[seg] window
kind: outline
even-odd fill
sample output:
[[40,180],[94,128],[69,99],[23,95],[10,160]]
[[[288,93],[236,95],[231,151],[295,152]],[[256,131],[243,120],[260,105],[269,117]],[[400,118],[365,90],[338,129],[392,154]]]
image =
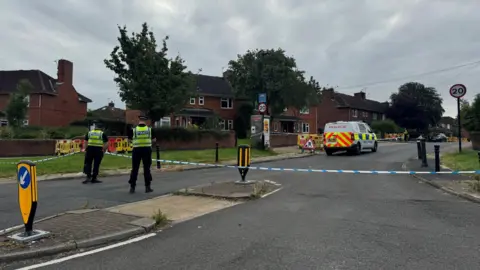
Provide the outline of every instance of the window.
[[274,131],[278,131],[279,122],[278,124],[278,122],[274,122],[273,127],[274,125]]
[[451,129],[451,125],[449,124],[447,124],[447,129]]
[[309,114],[309,108],[307,107],[305,107],[300,110],[300,114]]
[[352,116],[354,117],[358,117],[358,111],[355,109],[353,109],[352,112]]
[[233,120],[228,120],[228,130],[233,130]]
[[190,103],[189,101],[190,105],[195,105],[195,97],[190,97]]
[[8,126],[8,120],[2,119],[0,119],[0,127]]
[[28,126],[29,122],[29,120],[23,120],[23,126]]
[[372,113],[372,118],[373,120],[377,120],[377,115],[378,117],[377,113]]
[[360,133],[367,133],[367,129],[366,129],[365,125],[361,124],[359,124]]
[[369,113],[364,111],[363,113],[362,113],[364,118],[367,118]]
[[198,99],[199,106],[200,105],[204,105],[204,97],[202,96],[201,95]]
[[155,125],[157,127],[170,127],[171,125],[171,118],[167,116],[168,117],[164,117],[159,120],[161,121],[157,121]]
[[385,120],[386,119],[385,114],[382,114],[382,120]]
[[233,107],[233,100],[230,98],[221,98],[221,108],[224,109],[232,109]]
[[287,112],[288,110],[288,108],[284,108],[283,111],[283,112]]
[[309,123],[302,123],[302,133],[309,133],[310,129],[309,131]]
[[25,100],[26,103],[27,101],[27,107],[30,107],[30,95],[27,95],[24,100]]
[[219,122],[219,126],[220,130],[225,130],[225,120],[220,120]]

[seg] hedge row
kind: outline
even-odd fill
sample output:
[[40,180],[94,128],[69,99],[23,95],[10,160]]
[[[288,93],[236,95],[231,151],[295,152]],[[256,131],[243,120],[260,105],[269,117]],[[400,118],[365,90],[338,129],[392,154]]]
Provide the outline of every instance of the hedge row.
[[[0,129],[0,139],[71,139],[85,136],[89,129],[85,127],[74,126],[57,128],[46,128],[29,126],[29,127],[18,128],[2,127]],[[225,138],[230,133],[216,130],[202,130],[196,129],[174,128],[154,128],[153,131],[154,135],[160,140],[167,141],[179,140],[186,141],[199,140],[203,137],[213,137],[217,139]],[[112,136],[117,136],[117,134],[109,134],[108,130],[106,130],[107,135]]]

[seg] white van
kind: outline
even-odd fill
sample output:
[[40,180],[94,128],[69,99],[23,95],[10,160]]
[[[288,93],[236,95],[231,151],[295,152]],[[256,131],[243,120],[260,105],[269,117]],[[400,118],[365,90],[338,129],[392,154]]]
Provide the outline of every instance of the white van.
[[369,148],[372,152],[376,152],[378,148],[378,144],[376,134],[372,130],[367,123],[356,121],[340,121],[336,122],[332,122],[325,125],[323,136],[324,137],[323,141],[325,153],[329,156],[338,151],[347,151],[359,155],[362,151]]

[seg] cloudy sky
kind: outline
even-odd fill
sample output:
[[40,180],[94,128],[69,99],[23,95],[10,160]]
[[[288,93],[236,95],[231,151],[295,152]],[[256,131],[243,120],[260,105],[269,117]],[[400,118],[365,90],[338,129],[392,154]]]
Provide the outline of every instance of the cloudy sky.
[[299,66],[323,84],[338,86],[338,91],[352,93],[366,87],[367,98],[383,101],[404,82],[417,81],[437,88],[443,97],[446,115],[455,115],[455,100],[449,96],[449,87],[456,82],[464,83],[468,89],[467,100],[480,92],[480,63],[453,68],[460,65],[480,61],[480,1],[475,0],[216,0],[0,0],[0,70],[29,69],[39,69],[54,77],[56,73],[55,60],[63,58],[74,62],[74,83],[78,91],[94,100],[90,108],[99,108],[112,99],[120,108],[124,106],[118,96],[112,73],[104,67],[103,61],[117,43],[117,24],[126,25],[130,30],[138,31],[144,21],[150,24],[159,40],[166,35],[170,36],[169,46],[172,54],[180,53],[192,71],[202,68],[203,74],[220,75],[229,60],[251,48],[284,48],[288,54],[296,57]]

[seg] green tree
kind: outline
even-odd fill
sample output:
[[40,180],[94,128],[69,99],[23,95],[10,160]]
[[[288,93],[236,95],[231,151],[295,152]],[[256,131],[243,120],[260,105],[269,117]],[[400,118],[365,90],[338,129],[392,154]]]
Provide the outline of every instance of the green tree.
[[442,106],[443,100],[434,87],[425,87],[423,84],[415,82],[410,82],[400,86],[398,93],[393,93],[390,98],[391,100],[391,105],[387,113],[387,117],[395,121],[396,124],[408,129],[414,129],[421,132],[426,132],[430,126],[435,126],[440,121],[444,111]]
[[168,35],[163,39],[162,47],[158,52],[157,47],[157,42],[153,33],[149,29],[147,23],[143,23],[141,32],[128,35],[126,26],[122,27],[118,27],[120,35],[118,38],[119,45],[114,48],[110,55],[110,59],[105,59],[104,62],[107,68],[113,71],[117,75],[114,79],[119,88],[119,94],[123,102],[127,103],[129,108],[139,110],[148,115],[153,121],[157,121],[161,118],[182,108],[188,100],[194,89],[194,81],[192,73],[187,71],[182,58],[178,55],[173,59],[168,58],[167,54],[168,50],[167,45]]
[[462,126],[468,131],[480,131],[480,94],[477,94],[475,97],[473,102],[467,107],[466,105],[463,110],[464,112],[463,118],[464,116],[463,124]]
[[[248,98],[253,104],[257,101],[258,93],[267,93],[267,98],[268,108],[270,115],[276,115],[281,114],[286,107],[294,107],[298,109],[308,106],[309,99],[315,92],[310,83],[305,81],[303,71],[298,70],[295,59],[285,55],[285,51],[281,49],[273,49],[265,50],[264,49],[248,50],[244,55],[238,55],[237,59],[229,61],[229,66],[225,74],[228,80],[233,86],[236,96]],[[312,79],[312,85],[317,86],[316,82]]]
[[381,133],[382,137],[387,133],[395,133],[401,131],[401,129],[397,126],[395,122],[389,119],[385,119],[387,120],[381,120],[373,121],[371,125],[370,125],[373,130],[377,133]]
[[18,127],[22,126],[27,114],[29,101],[27,100],[29,93],[33,90],[33,86],[28,79],[23,79],[18,82],[16,87],[16,91],[11,94],[10,97],[9,102],[7,106],[5,111],[9,125],[14,127]]

